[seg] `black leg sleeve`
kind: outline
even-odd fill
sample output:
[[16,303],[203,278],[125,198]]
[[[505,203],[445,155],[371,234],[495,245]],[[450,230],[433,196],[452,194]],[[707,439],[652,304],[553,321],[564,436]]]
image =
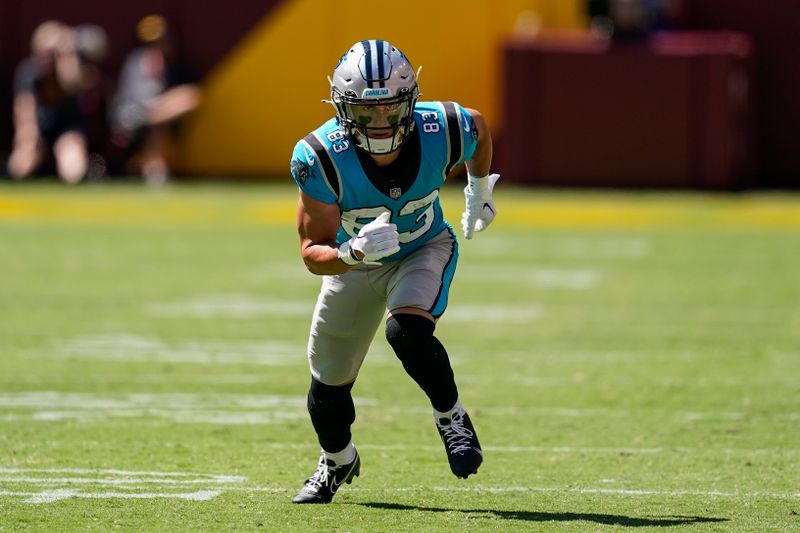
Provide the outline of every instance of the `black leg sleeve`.
[[433,335],[435,324],[423,316],[408,314],[397,314],[388,319],[386,325],[386,337],[406,371],[425,393],[436,410],[446,411],[452,408],[459,397],[453,373],[446,350],[437,338]]
[[338,452],[345,448],[352,438],[350,428],[355,420],[355,409],[351,394],[353,383],[341,386],[332,386],[324,384],[312,378],[307,404],[311,420],[318,437],[319,442],[323,450],[332,453]]

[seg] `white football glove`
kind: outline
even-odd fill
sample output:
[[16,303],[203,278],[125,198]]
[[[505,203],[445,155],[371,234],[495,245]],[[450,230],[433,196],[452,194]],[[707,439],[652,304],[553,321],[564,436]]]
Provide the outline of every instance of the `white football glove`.
[[480,232],[487,228],[496,217],[496,209],[492,197],[492,192],[496,182],[500,178],[500,174],[492,174],[487,176],[479,177],[468,175],[468,184],[464,190],[466,202],[466,209],[462,215],[462,228],[466,239],[471,239],[474,232]]
[[[354,265],[360,263],[375,265],[379,265],[378,260],[391,255],[400,250],[398,233],[396,225],[388,222],[390,216],[390,212],[384,212],[375,219],[362,227],[357,236],[341,244],[338,253],[340,259],[348,265]],[[360,260],[353,252],[359,252],[364,255]]]

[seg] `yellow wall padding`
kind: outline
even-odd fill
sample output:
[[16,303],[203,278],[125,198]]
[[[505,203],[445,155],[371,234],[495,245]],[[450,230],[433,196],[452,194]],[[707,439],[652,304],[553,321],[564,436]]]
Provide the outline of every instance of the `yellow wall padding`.
[[289,159],[295,142],[333,115],[333,108],[319,101],[329,96],[328,76],[341,56],[353,42],[365,39],[386,39],[402,50],[416,68],[421,65],[420,85],[424,100],[453,100],[481,110],[494,130],[499,129],[503,78],[501,57],[503,40],[514,31],[530,31],[538,27],[582,27],[585,23],[582,0],[462,0],[458,2],[438,2],[430,0],[410,0],[400,3],[381,2],[360,4],[314,0],[293,0],[285,2],[255,27],[205,81],[203,105],[189,120],[176,150],[178,169],[186,173],[217,176],[246,175],[288,178]]

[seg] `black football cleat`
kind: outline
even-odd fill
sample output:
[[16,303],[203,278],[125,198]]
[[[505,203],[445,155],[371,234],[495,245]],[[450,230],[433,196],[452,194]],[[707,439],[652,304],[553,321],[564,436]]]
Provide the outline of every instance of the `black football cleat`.
[[483,454],[474,428],[466,411],[460,405],[451,418],[442,418],[436,419],[436,425],[446,450],[451,471],[458,477],[466,479],[470,475],[476,473],[483,460]]
[[326,460],[324,454],[320,457],[317,469],[314,473],[304,484],[292,500],[293,503],[304,504],[323,504],[331,502],[335,494],[343,483],[350,484],[355,476],[360,476],[360,458],[356,450],[355,459],[350,463],[338,466],[330,459]]

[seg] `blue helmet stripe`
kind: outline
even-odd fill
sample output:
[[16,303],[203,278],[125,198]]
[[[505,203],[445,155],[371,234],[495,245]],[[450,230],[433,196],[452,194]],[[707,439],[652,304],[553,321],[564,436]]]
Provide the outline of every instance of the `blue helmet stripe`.
[[373,72],[372,59],[372,55],[371,42],[366,40],[361,42],[363,48],[365,53],[365,66],[366,70],[365,75],[369,87],[372,87]]
[[377,51],[378,75],[380,82],[379,87],[385,87],[385,66],[384,47],[385,41],[381,40],[377,42]]

